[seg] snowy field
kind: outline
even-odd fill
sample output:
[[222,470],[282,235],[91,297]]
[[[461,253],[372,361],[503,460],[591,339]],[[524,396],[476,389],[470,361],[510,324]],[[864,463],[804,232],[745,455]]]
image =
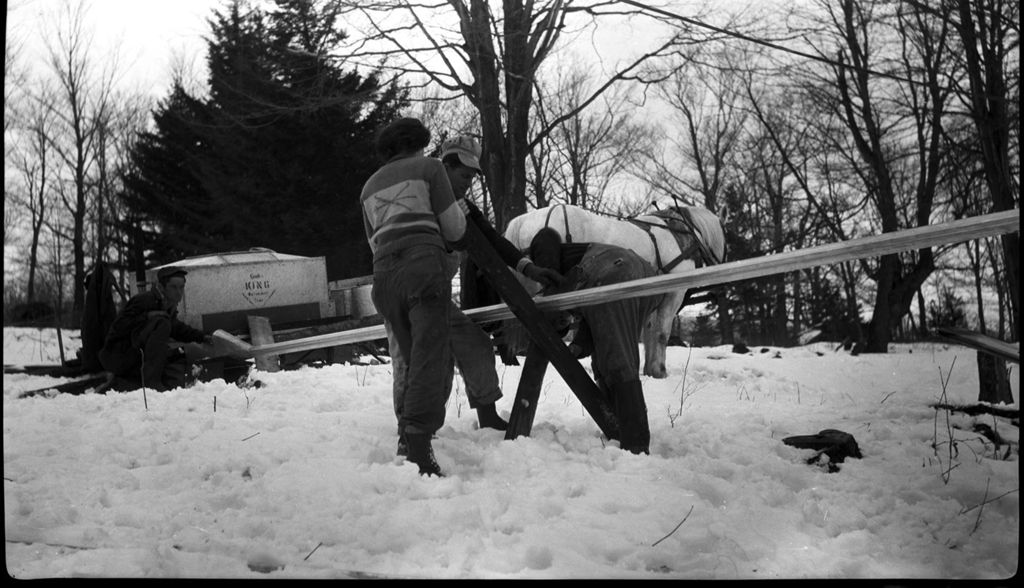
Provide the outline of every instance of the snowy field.
[[[643,380],[652,430],[651,456],[634,456],[606,441],[554,369],[548,369],[531,437],[504,442],[502,432],[478,428],[459,379],[434,446],[446,479],[419,477],[416,466],[396,458],[389,365],[339,365],[249,376],[263,385],[242,387],[219,380],[161,394],[137,392],[17,399],[18,393],[66,380],[4,373],[4,501],[7,574],[18,579],[63,577],[324,578],[918,579],[981,579],[1004,585],[1017,573],[1019,544],[1019,429],[1006,418],[937,411],[932,403],[973,404],[978,395],[974,350],[940,344],[894,345],[892,354],[851,356],[824,343],[796,348],[757,348],[742,356],[726,348],[669,348],[670,378]],[[786,446],[782,438],[836,428],[854,435],[864,458],[846,460],[835,474],[805,462],[814,452]],[[59,363],[56,340],[51,330],[4,329],[4,364]],[[508,418],[521,369],[496,363],[505,391],[498,413]],[[64,333],[68,358],[79,346],[77,332]],[[985,424],[1003,440],[998,445],[974,429]],[[1019,405],[1019,366],[1013,365],[1013,394]]]

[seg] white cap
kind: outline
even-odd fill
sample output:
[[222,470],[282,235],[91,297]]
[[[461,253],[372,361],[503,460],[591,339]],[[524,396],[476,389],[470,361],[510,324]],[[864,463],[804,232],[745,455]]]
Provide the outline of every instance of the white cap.
[[481,148],[479,143],[474,137],[467,135],[460,135],[447,140],[442,143],[442,149],[441,158],[443,159],[450,154],[456,154],[460,162],[464,165],[478,171],[482,171],[479,160],[481,153]]

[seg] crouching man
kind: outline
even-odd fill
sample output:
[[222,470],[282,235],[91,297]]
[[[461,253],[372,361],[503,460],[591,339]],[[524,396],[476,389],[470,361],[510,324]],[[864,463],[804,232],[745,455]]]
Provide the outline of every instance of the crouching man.
[[177,267],[165,267],[157,273],[158,282],[154,287],[131,298],[110,327],[98,357],[104,369],[114,375],[111,389],[125,391],[142,387],[162,391],[182,386],[186,383],[188,363],[185,353],[179,346],[171,346],[172,340],[183,343],[212,343],[212,338],[204,332],[189,326],[177,318],[177,306],[183,296],[187,272]]

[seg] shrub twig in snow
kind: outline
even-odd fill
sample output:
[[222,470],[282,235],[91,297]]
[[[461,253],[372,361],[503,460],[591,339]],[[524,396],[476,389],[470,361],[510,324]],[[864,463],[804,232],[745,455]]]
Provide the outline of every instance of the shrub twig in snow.
[[321,546],[322,546],[322,542],[319,542],[307,555],[303,560],[304,561],[308,560],[311,555]]
[[994,502],[1011,493],[1018,492],[1018,489],[1011,490],[1003,493],[991,499],[988,499],[988,492],[991,479],[989,477],[986,482],[986,490],[981,503],[966,509],[961,509],[960,514],[965,514],[976,508],[980,509],[974,526],[970,534],[973,534],[979,527],[982,514],[985,505]]
[[[950,410],[945,410],[945,424],[947,436],[947,441],[942,442],[948,444],[948,468],[941,474],[944,483],[949,483],[950,473],[956,466],[952,465],[953,459],[957,456],[956,449],[956,442],[953,436],[952,427],[950,423]],[[940,400],[940,404],[945,404],[947,396],[947,391],[953,368],[957,358],[955,355],[949,370],[944,379],[940,365],[939,369],[940,381],[942,389]],[[938,416],[939,410],[936,408],[933,430],[933,447],[936,457],[939,457],[938,448],[940,444],[937,439],[938,429]]]
[[686,383],[688,374],[688,369],[692,355],[692,348],[690,346],[680,382],[676,389],[680,391],[680,400],[678,410],[673,414],[670,408],[667,409],[671,427],[674,428],[674,424],[676,419],[681,416],[685,400],[690,396],[694,394],[697,390],[693,384],[687,389]]
[[662,541],[666,539],[676,532],[681,526],[688,518],[692,512],[693,508],[692,504],[688,512],[676,527],[669,533],[654,543],[653,543],[651,547],[654,547]]

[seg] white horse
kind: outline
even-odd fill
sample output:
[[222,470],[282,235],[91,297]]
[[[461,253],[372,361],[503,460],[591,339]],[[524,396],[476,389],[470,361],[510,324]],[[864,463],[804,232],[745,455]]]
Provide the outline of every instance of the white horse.
[[[623,220],[600,215],[576,206],[558,204],[528,212],[510,220],[503,236],[524,251],[541,228],[550,227],[557,231],[565,242],[595,242],[614,245],[633,250],[661,273],[675,273],[701,266],[723,262],[725,242],[723,227],[717,215],[702,207],[676,207]],[[685,290],[666,293],[662,302],[646,323],[643,334],[645,357],[644,374],[659,378],[668,377],[665,363],[666,349],[674,320],[687,294]],[[540,285],[523,277],[524,283],[531,294],[539,293]]]

